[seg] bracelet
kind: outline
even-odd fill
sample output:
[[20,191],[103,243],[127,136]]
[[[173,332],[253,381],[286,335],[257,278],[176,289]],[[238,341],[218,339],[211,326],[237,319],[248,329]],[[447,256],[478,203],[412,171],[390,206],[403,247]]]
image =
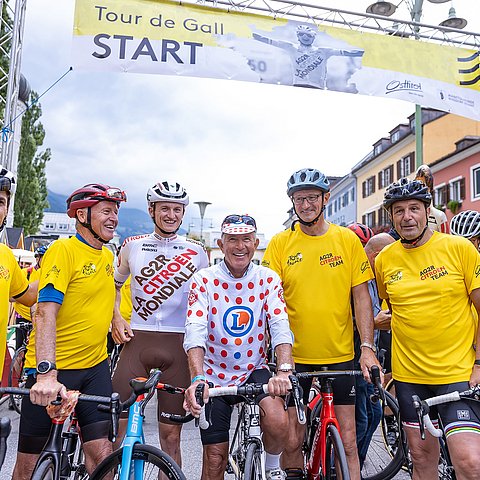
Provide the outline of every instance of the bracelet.
[[375,345],[372,344],[368,342],[363,342],[362,344],[361,342],[360,348],[361,348],[365,347],[370,349],[371,350],[375,353],[376,353],[376,349]]
[[202,381],[206,382],[206,378],[205,376],[201,374],[202,375],[197,375],[191,380],[191,384],[195,383],[197,381]]

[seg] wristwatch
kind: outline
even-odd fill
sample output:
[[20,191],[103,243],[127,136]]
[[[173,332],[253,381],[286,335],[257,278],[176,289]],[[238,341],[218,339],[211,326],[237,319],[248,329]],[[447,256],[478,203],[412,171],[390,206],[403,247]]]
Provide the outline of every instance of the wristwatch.
[[286,372],[293,371],[293,367],[291,364],[287,363],[282,363],[277,369],[277,371]]
[[370,349],[375,353],[376,353],[376,349],[375,345],[372,344],[368,342],[363,342],[362,344],[361,342],[360,348],[361,348],[365,347]]
[[43,360],[38,363],[36,371],[37,371],[37,374],[41,374],[42,375],[47,373],[53,370],[56,370],[56,364],[50,361],[46,360]]

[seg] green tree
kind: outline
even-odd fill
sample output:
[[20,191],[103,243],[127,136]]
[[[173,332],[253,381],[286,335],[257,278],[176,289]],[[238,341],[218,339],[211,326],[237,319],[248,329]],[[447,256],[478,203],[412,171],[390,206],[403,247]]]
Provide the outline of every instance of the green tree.
[[42,124],[39,120],[42,113],[41,106],[37,101],[39,95],[32,91],[30,99],[30,108],[23,114],[20,146],[19,151],[17,177],[17,186],[14,207],[14,227],[24,227],[25,235],[36,234],[42,221],[44,208],[48,208],[46,172],[45,174],[46,163],[51,159],[51,151],[47,148],[44,152],[37,153],[38,148],[43,145],[45,132]]

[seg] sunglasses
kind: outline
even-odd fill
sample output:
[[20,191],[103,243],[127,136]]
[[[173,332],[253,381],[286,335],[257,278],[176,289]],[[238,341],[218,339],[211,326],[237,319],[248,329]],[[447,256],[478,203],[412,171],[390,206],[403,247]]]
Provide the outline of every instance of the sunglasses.
[[1,177],[0,180],[0,191],[11,191],[12,185],[12,184],[11,180],[7,177]]
[[126,193],[123,191],[117,188],[109,188],[104,191],[93,194],[90,198],[101,198],[106,200],[110,200],[120,202],[124,202],[127,200]]
[[226,224],[241,224],[241,223],[252,226],[256,228],[256,223],[252,216],[246,215],[230,215],[226,217],[225,218],[222,223],[222,226]]

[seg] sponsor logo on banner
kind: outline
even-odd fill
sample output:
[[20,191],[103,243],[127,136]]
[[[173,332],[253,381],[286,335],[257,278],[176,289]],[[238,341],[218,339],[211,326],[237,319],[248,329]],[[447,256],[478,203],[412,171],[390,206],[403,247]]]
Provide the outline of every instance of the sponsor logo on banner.
[[422,86],[420,82],[415,82],[408,80],[392,80],[386,85],[385,90],[385,94],[388,94],[400,92],[405,92],[409,94],[413,94],[417,96],[422,96],[423,98],[423,93]]

